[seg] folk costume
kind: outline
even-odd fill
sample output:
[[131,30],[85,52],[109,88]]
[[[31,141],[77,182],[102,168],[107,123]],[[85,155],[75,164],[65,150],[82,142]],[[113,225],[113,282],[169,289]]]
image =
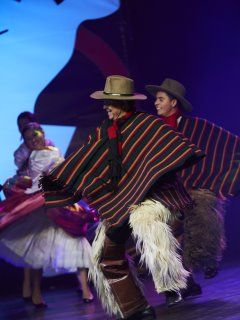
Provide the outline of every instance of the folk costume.
[[154,97],[158,91],[166,92],[178,100],[180,104],[180,109],[175,113],[169,117],[162,117],[163,121],[173,127],[174,127],[192,142],[205,152],[206,157],[191,168],[187,168],[181,171],[180,175],[185,187],[189,192],[195,203],[193,209],[185,212],[184,233],[184,248],[183,255],[185,265],[189,267],[204,267],[206,278],[216,275],[218,264],[222,256],[222,252],[225,247],[224,216],[227,200],[239,194],[240,188],[240,139],[236,136],[212,123],[206,120],[195,117],[190,117],[184,114],[183,111],[188,112],[192,109],[191,103],[185,99],[185,89],[183,85],[172,79],[165,79],[161,86],[151,85],[145,87]]
[[46,147],[45,149],[32,151],[28,161],[28,170],[29,176],[32,182],[32,186],[14,195],[0,204],[0,257],[12,264],[19,267],[26,267],[36,269],[43,269],[46,275],[53,274],[53,272],[74,272],[79,268],[89,268],[91,263],[91,248],[89,243],[85,237],[87,222],[93,220],[91,216],[91,212],[87,213],[83,208],[77,205],[67,208],[53,208],[47,211],[44,207],[44,199],[39,191],[38,183],[40,175],[44,172],[46,172],[64,160],[56,147]]
[[[124,117],[114,121],[106,121],[91,134],[87,142],[50,173],[42,178],[41,183],[47,207],[68,205],[79,200],[83,196],[87,198],[90,205],[98,210],[101,220],[93,245],[93,267],[90,271],[98,293],[103,305],[109,313],[123,318],[127,318],[133,315],[140,319],[142,314],[148,313],[155,319],[152,311],[142,293],[136,275],[125,254],[125,244],[131,233],[134,235],[141,258],[152,274],[157,292],[168,290],[178,290],[184,287],[188,273],[182,266],[180,257],[177,252],[178,245],[172,234],[168,223],[183,209],[192,205],[191,199],[183,187],[176,179],[176,172],[191,165],[200,159],[204,155],[197,147],[185,140],[177,133],[155,116],[140,112],[133,112]],[[111,76],[107,78],[104,91],[96,91],[90,96],[95,99],[128,100],[145,100],[145,95],[134,93],[133,80],[120,76]]]
[[[29,172],[28,168],[29,168],[28,164],[29,158],[31,154],[31,151],[24,142],[15,150],[14,155],[14,162],[17,168],[16,173],[13,177],[7,179],[4,184],[3,187],[3,191],[6,198],[9,198],[21,192],[21,188],[25,187],[27,185],[31,186],[31,181],[29,178]],[[53,146],[54,148],[54,144],[51,140],[45,139],[45,146]]]

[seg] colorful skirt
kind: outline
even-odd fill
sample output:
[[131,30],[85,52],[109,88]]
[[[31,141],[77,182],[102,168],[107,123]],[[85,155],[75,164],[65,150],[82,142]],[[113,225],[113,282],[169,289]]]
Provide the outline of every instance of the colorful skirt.
[[[0,204],[0,258],[16,266],[38,269],[43,268],[45,275],[51,275],[55,272],[59,273],[74,272],[79,268],[89,268],[91,263],[91,247],[86,237],[82,235],[82,229],[84,225],[79,223],[79,234],[74,236],[67,231],[72,229],[69,228],[69,217],[61,223],[65,227],[66,231],[56,223],[61,216],[61,222],[68,212],[67,209],[52,209],[46,210],[43,205],[40,193],[32,195],[23,195],[4,201]],[[56,210],[62,213],[58,215]],[[71,218],[73,213],[69,211]],[[79,221],[82,222],[82,215]],[[75,212],[74,216],[76,220]]]

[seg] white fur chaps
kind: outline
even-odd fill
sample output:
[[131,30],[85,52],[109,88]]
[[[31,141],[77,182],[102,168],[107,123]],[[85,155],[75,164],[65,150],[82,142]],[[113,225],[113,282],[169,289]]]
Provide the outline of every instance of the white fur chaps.
[[[170,290],[175,291],[186,287],[186,280],[189,273],[183,268],[180,255],[177,252],[179,248],[178,243],[172,234],[171,229],[167,222],[171,220],[172,215],[168,209],[164,207],[161,203],[153,200],[146,200],[140,204],[132,207],[129,222],[133,231],[133,235],[136,240],[136,249],[141,253],[141,262],[146,264],[147,267],[152,275],[157,293]],[[109,314],[119,317],[123,317],[118,304],[112,292],[109,284],[100,267],[100,260],[104,244],[106,228],[104,222],[101,222],[97,229],[95,238],[92,245],[92,266],[88,273],[94,283],[97,293],[101,301],[103,306]],[[133,269],[130,262],[131,271],[136,281],[140,287],[139,281],[137,280],[136,273]]]
[[133,235],[136,241],[136,248],[141,254],[140,262],[144,263],[152,275],[156,290],[159,293],[165,291],[179,291],[179,289],[186,287],[186,280],[189,274],[183,267],[181,257],[178,253],[179,247],[178,243],[171,231],[170,227],[167,223],[172,219],[172,215],[170,211],[159,202],[154,200],[149,199],[131,208],[130,223],[133,231]]
[[106,228],[104,222],[100,222],[96,231],[96,235],[94,240],[92,244],[92,265],[89,271],[89,277],[93,282],[99,298],[101,302],[103,307],[109,315],[113,315],[117,317],[123,317],[122,313],[114,296],[112,292],[111,288],[100,267],[100,261],[102,252],[104,245],[105,236]]

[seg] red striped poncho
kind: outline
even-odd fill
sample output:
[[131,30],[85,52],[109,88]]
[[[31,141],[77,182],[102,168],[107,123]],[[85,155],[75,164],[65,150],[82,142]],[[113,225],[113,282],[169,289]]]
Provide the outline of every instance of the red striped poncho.
[[180,121],[178,126],[178,130],[193,143],[195,144],[205,152],[206,156],[203,160],[192,167],[182,170],[181,175],[186,188],[194,188],[209,189],[222,198],[237,196],[240,190],[240,140],[238,136],[234,135],[220,127],[206,120],[195,117],[187,117],[183,116]]
[[[121,127],[122,149],[122,175],[118,183],[118,189],[116,193],[105,186],[110,181],[109,158],[109,141],[104,124],[96,129],[94,134],[90,136],[89,141],[70,156],[61,164],[48,175],[43,177],[41,183],[47,207],[65,206],[76,202],[83,196],[88,198],[89,204],[97,209],[102,219],[106,219],[112,227],[116,227],[120,225],[128,219],[130,206],[141,202],[151,189],[157,190],[156,186],[161,184],[161,179],[163,179],[171,173],[182,169],[191,165],[200,159],[203,155],[202,151],[186,139],[184,139],[174,130],[164,123],[157,117],[143,113],[135,113],[123,123]],[[183,195],[181,198],[181,188],[175,188],[175,193],[166,191],[164,200],[164,204],[169,203],[173,206],[181,208],[189,204],[184,202]],[[158,194],[165,193],[162,189]]]

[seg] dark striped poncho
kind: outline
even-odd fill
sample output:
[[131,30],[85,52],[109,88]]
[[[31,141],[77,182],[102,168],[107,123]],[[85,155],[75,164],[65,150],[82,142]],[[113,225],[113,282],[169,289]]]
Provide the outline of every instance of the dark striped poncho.
[[[48,175],[43,177],[41,182],[47,207],[65,206],[73,203],[77,201],[83,196],[87,197],[89,204],[97,209],[102,219],[106,219],[112,227],[118,226],[128,219],[129,213],[129,207],[140,202],[154,185],[161,182],[161,178],[172,172],[175,172],[194,163],[203,156],[202,151],[192,144],[181,138],[179,134],[166,125],[157,117],[143,113],[136,113],[123,123],[121,127],[122,145],[122,175],[118,184],[118,189],[116,193],[106,187],[106,182],[108,183],[110,179],[109,164],[109,140],[106,134],[106,129],[104,124],[96,129],[94,134],[90,136],[89,141],[70,156],[61,164]],[[173,196],[170,192],[169,197]]]
[[178,126],[178,130],[193,143],[195,144],[205,152],[206,156],[203,160],[199,162],[194,166],[183,170],[181,174],[185,187],[190,188],[194,188],[209,189],[222,198],[231,197],[237,195],[240,190],[240,138],[206,120],[195,117],[187,117],[183,116]]

